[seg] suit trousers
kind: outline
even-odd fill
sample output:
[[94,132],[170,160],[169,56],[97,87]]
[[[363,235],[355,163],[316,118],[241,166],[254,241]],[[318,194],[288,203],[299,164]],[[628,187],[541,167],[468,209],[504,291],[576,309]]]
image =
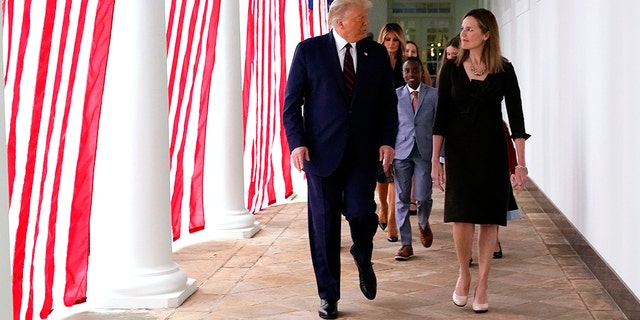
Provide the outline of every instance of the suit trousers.
[[405,159],[395,159],[393,163],[395,175],[396,197],[396,221],[400,235],[401,245],[412,245],[412,237],[409,210],[411,199],[411,188],[412,176],[414,180],[414,188],[413,193],[417,206],[418,223],[424,229],[431,214],[432,202],[431,161],[423,158],[420,154],[415,144],[409,156]]
[[[340,261],[341,239],[341,220],[343,214],[349,224],[351,236],[353,243],[350,252],[359,265],[365,266],[371,263],[373,244],[373,238],[377,229],[378,217],[375,211],[376,207],[374,196],[376,181],[376,171],[375,166],[370,166],[373,170],[367,170],[365,166],[359,166],[352,151],[346,151],[337,170],[327,177],[307,174],[308,190],[308,222],[310,249],[320,299],[330,299],[336,301],[340,299]],[[346,150],[354,150],[348,145]]]

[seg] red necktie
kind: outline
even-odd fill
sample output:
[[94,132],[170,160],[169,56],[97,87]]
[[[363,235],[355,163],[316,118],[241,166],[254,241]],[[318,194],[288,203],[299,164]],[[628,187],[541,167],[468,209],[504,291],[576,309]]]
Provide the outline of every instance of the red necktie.
[[413,91],[412,93],[411,91],[412,99],[412,104],[414,112],[416,111],[418,102],[418,91]]
[[346,50],[345,51],[344,61],[343,74],[348,92],[349,98],[351,98],[353,92],[355,77],[355,71],[353,61],[350,50],[352,46],[349,42],[345,46]]

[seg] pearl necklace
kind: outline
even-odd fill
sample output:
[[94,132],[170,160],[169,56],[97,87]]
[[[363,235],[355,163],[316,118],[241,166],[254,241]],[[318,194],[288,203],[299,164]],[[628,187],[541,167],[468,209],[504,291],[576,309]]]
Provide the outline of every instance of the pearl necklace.
[[477,76],[482,76],[486,71],[486,66],[484,66],[481,70],[477,70],[474,65],[472,61],[470,69],[473,74]]

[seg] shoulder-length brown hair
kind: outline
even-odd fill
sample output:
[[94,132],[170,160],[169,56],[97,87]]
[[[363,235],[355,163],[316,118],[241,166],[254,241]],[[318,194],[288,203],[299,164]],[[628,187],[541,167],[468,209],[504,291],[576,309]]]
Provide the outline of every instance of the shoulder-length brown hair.
[[[503,63],[505,60],[501,54],[499,30],[497,21],[493,13],[489,10],[480,8],[469,11],[463,18],[472,17],[476,19],[480,28],[484,34],[488,34],[488,38],[485,42],[483,49],[481,58],[487,69],[488,73],[497,73],[503,71]],[[469,50],[463,49],[461,48],[456,61],[456,65],[461,65],[469,56]]]

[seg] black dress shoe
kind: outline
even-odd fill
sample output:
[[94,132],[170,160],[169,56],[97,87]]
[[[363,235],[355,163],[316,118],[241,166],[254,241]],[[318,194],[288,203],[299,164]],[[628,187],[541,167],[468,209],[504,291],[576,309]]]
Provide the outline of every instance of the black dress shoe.
[[501,259],[503,256],[503,254],[500,242],[498,242],[499,251],[493,252],[493,259]]
[[[409,208],[409,215],[417,215],[417,204],[415,202],[411,202]],[[413,206],[413,210],[412,208]]]
[[375,299],[377,291],[377,280],[371,263],[365,266],[360,266],[357,261],[355,262],[359,272],[359,280],[360,288],[363,294],[367,299],[371,300]]
[[396,242],[398,241],[398,237],[388,237],[387,240],[389,242]]
[[384,223],[380,222],[378,223],[381,230],[384,231],[386,230],[387,224],[388,223]]
[[318,311],[320,317],[324,319],[335,319],[338,317],[337,302],[327,299],[321,299],[321,303],[320,307]]

